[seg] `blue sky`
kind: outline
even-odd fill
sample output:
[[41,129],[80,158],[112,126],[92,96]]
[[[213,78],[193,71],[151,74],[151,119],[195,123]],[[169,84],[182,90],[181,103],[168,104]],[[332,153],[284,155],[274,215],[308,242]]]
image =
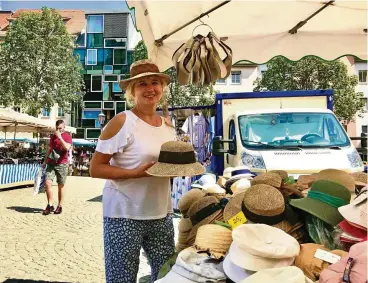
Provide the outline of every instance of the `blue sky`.
[[87,1],[89,0],[81,1],[72,0],[66,1],[30,1],[4,0],[0,0],[0,10],[9,10],[14,11],[18,9],[38,9],[44,6],[52,8],[61,9],[70,9],[93,10],[111,11],[115,10],[124,11],[128,11],[128,9],[125,1],[123,0]]

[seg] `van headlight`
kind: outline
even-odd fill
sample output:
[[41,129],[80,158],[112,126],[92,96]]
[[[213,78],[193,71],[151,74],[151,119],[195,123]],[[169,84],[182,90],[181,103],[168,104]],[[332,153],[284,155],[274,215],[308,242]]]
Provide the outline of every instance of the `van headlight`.
[[250,168],[259,169],[266,169],[266,167],[262,156],[253,152],[251,153],[247,152],[243,152],[241,156],[242,163]]
[[347,152],[347,157],[350,163],[351,167],[355,168],[360,167],[362,167],[364,165],[360,156],[356,150],[354,149],[352,149],[348,154]]

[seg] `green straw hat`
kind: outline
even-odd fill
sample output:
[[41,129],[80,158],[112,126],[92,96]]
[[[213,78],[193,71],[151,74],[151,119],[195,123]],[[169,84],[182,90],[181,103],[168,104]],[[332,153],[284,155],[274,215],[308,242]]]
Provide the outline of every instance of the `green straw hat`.
[[350,203],[351,194],[348,188],[338,183],[332,181],[324,180],[318,180],[313,183],[309,192],[306,198],[300,199],[294,199],[289,202],[294,207],[302,210],[317,217],[330,225],[335,226],[344,219],[338,210],[338,206],[339,207],[346,205]]

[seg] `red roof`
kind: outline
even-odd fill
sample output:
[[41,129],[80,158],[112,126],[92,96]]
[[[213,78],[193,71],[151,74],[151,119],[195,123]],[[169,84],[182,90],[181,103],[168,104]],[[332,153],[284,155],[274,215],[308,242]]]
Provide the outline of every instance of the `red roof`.
[[8,26],[8,19],[10,16],[12,12],[6,12],[0,11],[0,32],[4,28]]
[[[85,14],[83,10],[55,10],[56,12],[60,14],[65,22],[66,27],[69,34],[77,34],[81,32],[84,28],[85,26]],[[10,20],[15,20],[22,13],[26,12],[41,13],[41,9],[18,9],[18,10],[9,16]]]

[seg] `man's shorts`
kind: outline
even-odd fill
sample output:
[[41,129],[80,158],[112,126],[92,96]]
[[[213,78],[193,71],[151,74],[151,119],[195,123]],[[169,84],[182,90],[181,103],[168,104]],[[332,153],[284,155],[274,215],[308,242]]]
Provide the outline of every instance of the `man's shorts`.
[[46,173],[46,180],[51,180],[52,182],[56,175],[57,184],[65,184],[66,179],[68,175],[68,164],[59,164],[55,165],[51,164],[47,164]]

